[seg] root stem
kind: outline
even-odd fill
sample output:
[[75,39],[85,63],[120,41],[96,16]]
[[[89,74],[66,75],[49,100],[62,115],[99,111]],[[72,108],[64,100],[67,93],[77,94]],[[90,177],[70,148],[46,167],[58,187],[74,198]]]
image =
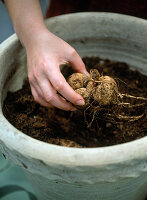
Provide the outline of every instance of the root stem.
[[132,98],[134,99],[147,101],[147,98],[141,97],[137,97],[127,94],[120,94],[120,97],[123,98],[123,97]]

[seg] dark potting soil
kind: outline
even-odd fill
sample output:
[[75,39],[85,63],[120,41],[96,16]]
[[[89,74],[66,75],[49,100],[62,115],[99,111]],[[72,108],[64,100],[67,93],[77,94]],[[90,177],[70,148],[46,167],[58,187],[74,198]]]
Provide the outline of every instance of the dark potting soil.
[[[41,106],[33,100],[31,93],[30,88],[28,81],[26,81],[22,89],[14,93],[9,92],[5,100],[3,108],[3,112],[5,116],[9,121],[12,124],[18,129],[30,136],[37,139],[45,142],[64,146],[73,147],[97,147],[108,146],[127,142],[138,139],[142,137],[147,136],[147,111],[146,104],[142,107],[135,107],[131,114],[134,116],[139,115],[143,112],[143,116],[139,119],[134,121],[124,120],[103,119],[99,114],[95,115],[95,119],[94,120],[89,128],[87,126],[87,121],[92,121],[92,115],[86,115],[86,110],[85,112],[81,111],[69,112],[60,110],[56,108],[51,108],[49,109]],[[97,57],[93,57],[89,58],[82,58],[87,67],[88,71],[92,68],[98,69],[100,73],[103,73],[103,75],[108,75],[112,77],[117,81],[120,93],[126,93],[131,95],[143,97],[147,97],[147,77],[139,72],[131,70],[127,64],[119,62],[115,62],[107,60],[103,60]],[[62,72],[66,78],[73,72],[71,68],[67,66],[65,70]],[[143,102],[137,102],[140,104]]]

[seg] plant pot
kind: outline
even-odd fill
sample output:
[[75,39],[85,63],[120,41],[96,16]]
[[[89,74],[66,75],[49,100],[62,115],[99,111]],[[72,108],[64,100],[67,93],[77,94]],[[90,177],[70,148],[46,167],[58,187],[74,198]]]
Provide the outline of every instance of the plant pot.
[[[5,154],[17,165],[22,166],[27,173],[30,180],[33,185],[39,200],[67,200],[84,199],[103,200],[107,199],[111,200],[144,200],[147,194],[147,137],[123,144],[100,148],[83,148],[83,149],[63,147],[45,143],[30,137],[21,132],[11,125],[3,115],[2,110],[3,102],[8,91],[15,91],[21,88],[27,75],[26,64],[26,54],[15,34],[0,45],[0,93],[1,97],[0,124],[0,150]],[[75,48],[82,57],[87,56],[98,56],[116,61],[123,61],[130,65],[132,68],[137,69],[143,73],[147,73],[147,40],[145,36],[147,32],[147,21],[137,18],[123,15],[108,13],[75,13],[52,18],[46,21],[47,26],[51,31],[65,40]]]

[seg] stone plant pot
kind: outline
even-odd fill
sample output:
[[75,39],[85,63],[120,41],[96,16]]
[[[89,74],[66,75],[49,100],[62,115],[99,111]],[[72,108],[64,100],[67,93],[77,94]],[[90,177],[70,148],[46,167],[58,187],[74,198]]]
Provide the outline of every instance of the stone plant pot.
[[[6,96],[8,90],[15,91],[22,87],[23,81],[27,77],[26,62],[26,54],[15,34],[0,45],[0,97],[1,101],[0,112],[0,150],[10,158],[16,165],[20,165],[27,172],[28,176],[34,187],[37,196],[39,200],[104,200],[145,200],[147,193],[147,137],[127,143],[108,147],[98,148],[89,148],[83,149],[63,147],[42,142],[32,138],[21,132],[11,125],[3,115],[2,110],[3,102]],[[137,69],[143,73],[147,73],[147,21],[137,18],[123,15],[108,13],[76,13],[52,18],[46,21],[47,26],[51,31],[65,40],[75,48],[81,56],[99,56],[102,58],[106,58],[117,61],[125,61],[133,68]]]

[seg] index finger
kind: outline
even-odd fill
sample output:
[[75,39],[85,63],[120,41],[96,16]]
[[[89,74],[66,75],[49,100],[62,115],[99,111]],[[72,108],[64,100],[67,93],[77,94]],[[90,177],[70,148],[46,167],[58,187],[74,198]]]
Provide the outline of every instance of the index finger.
[[77,52],[73,49],[73,53],[72,54],[69,58],[67,62],[71,65],[74,70],[74,71],[85,74],[85,75],[89,76],[89,74],[86,69],[85,65],[82,59]]
[[84,105],[85,103],[83,98],[73,90],[67,82],[66,80],[60,71],[59,68],[54,68],[54,70],[52,70],[49,72],[48,73],[48,78],[50,81],[52,85],[55,89],[57,91],[65,98],[72,103],[76,105]]

